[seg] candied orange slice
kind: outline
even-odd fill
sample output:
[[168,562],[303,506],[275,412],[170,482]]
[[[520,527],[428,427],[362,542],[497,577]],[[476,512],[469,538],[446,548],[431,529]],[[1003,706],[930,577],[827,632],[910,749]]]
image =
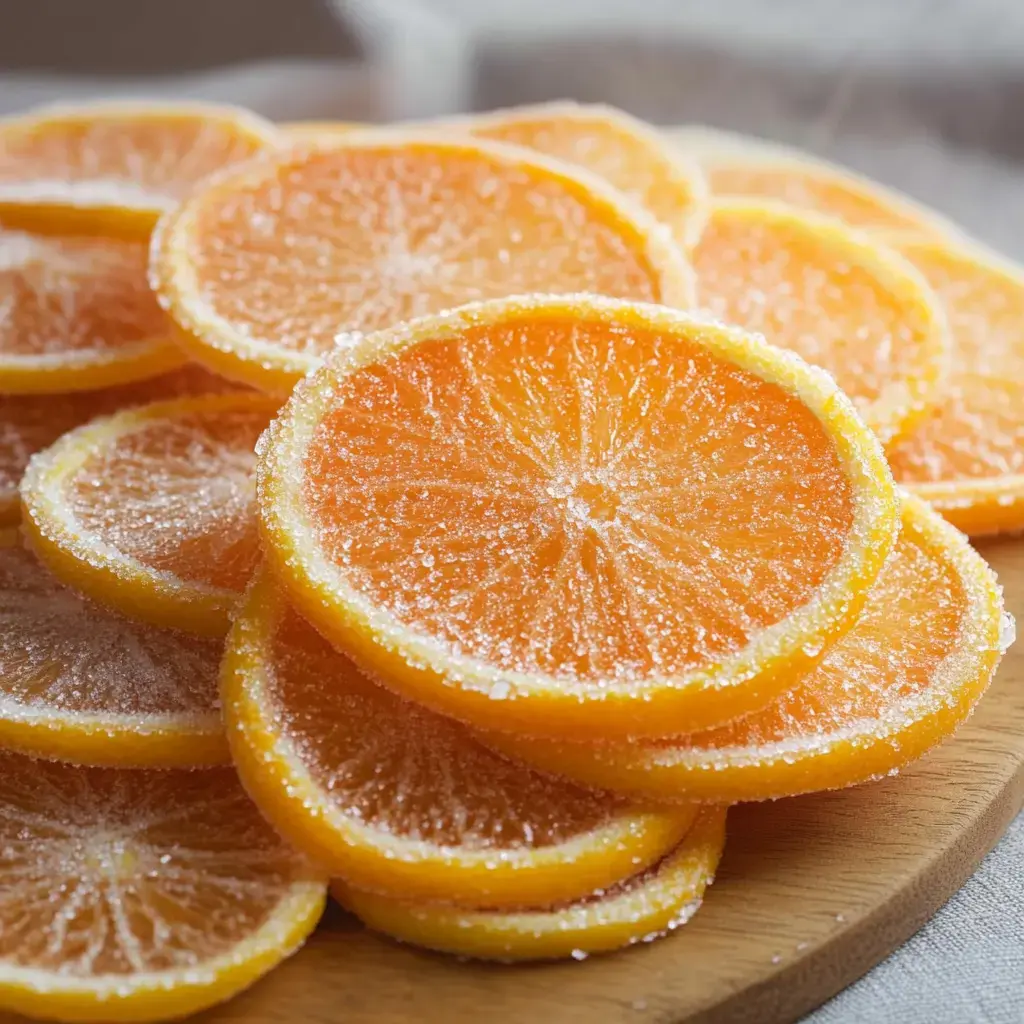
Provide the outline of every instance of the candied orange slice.
[[670,810],[643,808],[519,767],[482,747],[465,726],[399,699],[362,675],[348,658],[332,649],[288,604],[265,572],[255,582],[229,636],[223,670],[222,693],[228,733],[239,772],[253,799],[281,833],[324,865],[364,888],[416,899],[491,906],[541,905],[579,897],[615,882],[658,860],[681,840],[693,822],[695,807]]
[[92,236],[48,236],[0,228],[0,361],[0,393],[45,393],[90,390],[153,376],[183,364],[187,357],[174,343],[171,326],[147,284],[147,244]]
[[602,105],[555,102],[495,111],[445,123],[446,127],[466,130],[475,136],[524,146],[582,167],[594,173],[645,207],[657,220],[669,227],[678,243],[688,249],[700,236],[706,211],[707,185],[697,163],[671,150],[659,132],[622,111]]
[[238,387],[193,364],[144,381],[94,391],[65,393],[42,396],[34,395],[0,395],[0,527],[16,524],[20,516],[19,483],[31,456],[52,444],[64,433],[97,417],[159,399],[234,390]]
[[0,888],[0,1008],[29,1016],[66,1021],[154,1021],[180,1017],[219,1003],[247,987],[298,949],[317,923],[326,899],[325,880],[266,825],[229,769],[159,771],[80,768],[1,753],[0,764]]
[[685,839],[659,863],[608,889],[573,903],[541,909],[521,909],[505,912],[488,909],[467,910],[441,904],[418,904],[358,890],[341,878],[331,883],[331,894],[370,928],[408,943],[472,958],[506,961],[584,958],[592,954],[608,952],[667,935],[689,921],[700,906],[706,888],[711,884],[724,846],[726,809],[710,807],[701,810]]
[[597,178],[576,176],[572,168],[521,149],[487,141],[421,137],[404,132],[352,132],[324,148],[299,148],[223,177],[185,202],[160,228],[153,255],[153,282],[194,357],[221,373],[273,392],[286,393],[331,350],[355,343],[362,333],[472,300],[536,291],[595,292],[680,305],[693,301],[689,266],[655,221]]
[[714,202],[703,234],[693,253],[700,305],[716,316],[764,334],[770,342],[792,350],[831,373],[883,441],[906,431],[937,402],[950,355],[949,330],[941,305],[922,275],[897,253],[834,220],[775,203],[740,199]]
[[227,763],[229,756],[218,709],[217,676],[221,650],[217,643],[135,623],[74,594],[55,580],[21,544],[16,530],[0,530],[0,746],[36,756],[102,766],[181,767]]
[[695,160],[704,171],[712,197],[743,196],[779,200],[800,208],[832,215],[854,226],[866,229],[936,237],[957,236],[961,234],[957,227],[937,212],[878,182],[804,152],[751,137],[696,126],[672,133],[681,152]]
[[902,252],[925,274],[946,307],[953,338],[952,371],[937,410],[909,436],[889,448],[889,458],[896,478],[937,507],[945,517],[971,536],[1024,529],[1024,268],[966,244],[918,242],[903,243]]
[[161,104],[155,103],[110,102],[47,107],[0,121],[0,217],[6,223],[41,230],[69,230],[123,234],[145,239],[161,214],[180,200],[195,184],[214,171],[279,145],[283,138],[272,124],[241,108],[200,103]]
[[852,785],[899,770],[953,732],[970,713],[988,685],[1014,632],[993,573],[962,536],[920,500],[904,495],[903,527],[894,553],[875,588],[858,623],[798,686],[764,709],[715,729],[640,746],[560,744],[494,733],[493,745],[526,761],[590,784],[654,798],[723,802],[768,799]]
[[22,483],[24,528],[44,563],[68,585],[136,619],[203,635],[224,635],[231,611],[247,582],[258,557],[255,506],[255,443],[279,404],[261,395],[238,393],[158,402],[99,419],[74,430],[32,458]]
[[553,736],[667,735],[719,723],[767,702],[851,624],[892,546],[898,524],[896,499],[880,447],[829,376],[750,334],[668,309],[593,297],[536,296],[478,304],[375,334],[335,354],[298,388],[266,436],[260,459],[260,504],[265,554],[304,616],[398,693],[481,727]]

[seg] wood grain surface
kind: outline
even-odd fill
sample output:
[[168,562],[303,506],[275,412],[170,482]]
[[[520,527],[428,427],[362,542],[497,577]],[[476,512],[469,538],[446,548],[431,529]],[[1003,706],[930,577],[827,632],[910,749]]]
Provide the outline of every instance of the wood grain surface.
[[[305,950],[241,997],[193,1019],[204,1024],[443,1024],[548,1024],[772,1024],[794,1020],[849,984],[912,934],[969,876],[1024,802],[1024,647],[1012,648],[980,708],[954,739],[896,778],[850,790],[733,809],[726,851],[717,882],[694,920],[669,939],[589,961],[513,967],[467,963],[401,946],[367,932],[350,917],[333,908]],[[1012,612],[1024,621],[1024,540],[1003,540],[978,545],[1000,574]]]

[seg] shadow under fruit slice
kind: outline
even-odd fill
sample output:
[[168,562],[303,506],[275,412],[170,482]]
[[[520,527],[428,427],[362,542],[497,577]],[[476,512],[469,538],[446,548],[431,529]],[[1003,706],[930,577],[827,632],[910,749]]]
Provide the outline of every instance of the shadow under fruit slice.
[[15,530],[0,531],[0,745],[33,755],[95,765],[166,767],[225,763],[229,757],[217,704],[217,674],[221,651],[218,643],[132,622],[73,593],[56,581],[21,544]]
[[470,905],[503,906],[543,905],[575,898],[610,885],[658,860],[687,833],[697,809],[688,806],[661,811],[597,793],[512,763],[482,746],[464,725],[403,701],[369,680],[290,608],[268,574],[259,574],[229,636],[222,675],[222,697],[229,741],[241,778],[258,806],[283,835],[326,867],[363,888],[406,898]]
[[856,784],[906,766],[950,734],[965,720],[986,689],[1011,638],[1013,623],[1003,610],[1001,591],[992,572],[963,536],[921,501],[904,495],[902,530],[893,556],[872,591],[860,620],[799,685],[764,709],[716,729],[651,744],[588,746],[494,735],[494,744],[507,753],[584,782],[650,798],[730,802],[775,798]]
[[162,222],[155,235],[151,267],[154,288],[179,329],[181,341],[197,359],[225,375],[286,396],[297,381],[334,349],[357,343],[361,334],[471,301],[536,291],[593,292],[684,306],[692,304],[692,274],[680,251],[653,218],[599,178],[527,150],[490,141],[380,129],[340,135],[329,145],[292,149],[221,176],[191,196]]
[[896,479],[938,508],[947,519],[972,536],[1024,529],[1024,268],[979,249],[953,242],[902,242],[899,250],[926,275],[946,309],[952,332],[952,366],[937,407],[911,434],[887,449]]
[[43,562],[64,582],[133,618],[202,635],[222,636],[227,630],[229,614],[244,589],[258,556],[255,498],[255,443],[277,409],[277,401],[252,393],[233,393],[153,403],[94,421],[67,434],[32,459],[22,483],[24,528]]
[[335,355],[300,386],[269,431],[260,458],[260,513],[266,557],[303,616],[399,694],[483,728],[560,738],[672,735],[726,721],[769,701],[851,624],[891,548],[898,523],[896,499],[880,447],[829,376],[745,332],[671,310],[592,297],[537,296],[480,304],[378,333]]
[[0,890],[0,1008],[50,1020],[110,1022],[176,1019],[223,1001],[244,989],[298,949],[317,923],[326,899],[326,881],[263,822],[230,769],[157,771],[80,768],[1,753],[0,762]]
[[700,907],[706,888],[712,884],[725,841],[726,808],[708,807],[701,810],[686,837],[657,864],[608,889],[580,901],[547,908],[498,911],[491,909],[462,909],[441,904],[418,904],[357,890],[342,878],[332,881],[331,894],[370,928],[405,942],[466,957],[503,961],[578,959],[666,936],[689,921]]

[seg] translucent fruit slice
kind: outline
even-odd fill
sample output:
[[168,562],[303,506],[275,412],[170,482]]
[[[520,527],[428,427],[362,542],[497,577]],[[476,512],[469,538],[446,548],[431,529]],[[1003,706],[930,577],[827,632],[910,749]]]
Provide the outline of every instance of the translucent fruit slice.
[[493,745],[529,762],[587,783],[652,798],[726,802],[775,798],[856,784],[906,766],[952,732],[966,719],[988,685],[1012,634],[1012,620],[1004,613],[1001,591],[991,570],[961,535],[920,500],[904,496],[902,529],[894,554],[870,595],[861,619],[800,684],[765,709],[718,728],[646,745],[619,746],[560,743],[494,733]]
[[93,391],[64,393],[51,395],[0,395],[0,527],[16,524],[20,517],[20,497],[18,489],[23,474],[32,455],[54,443],[62,434],[99,416],[109,415],[122,409],[172,397],[237,390],[237,387],[193,364],[147,380]]
[[465,726],[400,699],[366,678],[289,607],[265,571],[257,578],[229,637],[222,674],[222,693],[229,739],[243,783],[269,820],[289,839],[331,870],[363,888],[414,899],[487,906],[541,905],[575,898],[614,883],[658,860],[678,843],[691,826],[697,808],[648,809],[578,787],[514,764],[482,747]]
[[704,171],[712,197],[743,196],[779,200],[797,207],[834,216],[853,226],[866,229],[936,237],[959,236],[959,229],[935,211],[898,192],[845,168],[834,165],[808,153],[756,138],[695,126],[674,132],[672,137],[682,153],[694,159]]
[[91,236],[44,235],[0,229],[0,393],[45,393],[90,390],[153,376],[183,364],[187,357],[174,343],[171,324],[153,296],[147,282],[148,253],[146,243]]
[[329,140],[357,129],[367,127],[357,122],[310,120],[284,123],[278,126],[289,144],[315,143]]
[[894,541],[898,520],[895,494],[879,445],[828,375],[740,330],[663,308],[594,297],[537,296],[479,304],[378,333],[336,354],[300,387],[269,430],[260,460],[260,507],[266,554],[304,616],[399,693],[482,727],[554,736],[667,735],[719,723],[767,702],[853,622]]
[[739,199],[714,202],[703,234],[693,253],[700,306],[723,320],[763,333],[770,342],[792,350],[831,373],[883,441],[906,431],[937,402],[949,359],[949,332],[942,306],[922,275],[896,252],[835,220],[776,203]]
[[503,912],[490,909],[467,910],[441,904],[418,904],[358,890],[341,878],[331,883],[332,895],[371,928],[405,942],[467,957],[504,961],[518,961],[575,958],[607,952],[667,935],[688,922],[699,908],[706,888],[711,885],[724,846],[726,808],[707,807],[700,812],[690,832],[677,848],[656,865],[607,890],[576,902],[543,909]]
[[229,769],[158,771],[79,768],[1,753],[0,762],[0,891],[0,1008],[48,1020],[109,1022],[173,1020],[219,1003],[247,987],[297,950],[319,921],[327,889],[321,877],[265,824]]
[[0,530],[0,746],[36,756],[102,766],[181,767],[227,763],[229,756],[218,708],[217,677],[221,648],[217,643],[131,622],[77,595],[58,583],[21,544],[15,530]]
[[596,174],[645,207],[657,220],[669,227],[678,243],[687,249],[699,238],[706,213],[707,185],[696,163],[670,149],[662,135],[646,124],[610,106],[557,102],[497,111],[447,123],[454,128],[464,128],[475,136],[524,146],[580,166]]
[[198,182],[213,171],[279,145],[283,138],[272,124],[240,108],[199,103],[165,104],[120,102],[48,107],[0,121],[0,217],[6,223],[42,230],[110,232],[145,239],[160,215],[175,204]]
[[154,403],[94,421],[71,432],[32,459],[22,483],[24,528],[41,558],[62,581],[135,619],[203,635],[222,636],[229,625],[229,614],[247,582],[258,557],[255,505],[255,444],[279,403],[258,394],[236,393]]
[[361,333],[474,300],[534,291],[595,292],[685,306],[693,300],[689,266],[656,222],[599,179],[521,149],[486,141],[420,137],[403,132],[352,132],[326,147],[299,148],[222,178],[196,194],[163,223],[153,250],[153,283],[181,331],[181,341],[200,359],[221,373],[284,394],[331,350],[356,343]]
[[925,274],[946,307],[953,338],[952,371],[938,409],[909,436],[888,449],[895,477],[940,509],[945,517],[972,536],[1024,529],[1024,268],[978,249],[950,243],[907,243],[901,246],[903,253]]

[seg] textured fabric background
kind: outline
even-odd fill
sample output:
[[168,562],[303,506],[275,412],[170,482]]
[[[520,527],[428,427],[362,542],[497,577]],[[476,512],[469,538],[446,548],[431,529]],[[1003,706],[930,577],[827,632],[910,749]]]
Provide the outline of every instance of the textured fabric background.
[[[388,118],[562,97],[613,102],[662,124],[697,121],[761,134],[832,155],[934,204],[1004,251],[1024,260],[1024,7],[1019,0],[696,0],[532,0],[247,0],[245,18],[224,18],[219,47],[208,13],[239,5],[235,0],[185,0],[175,5],[177,35],[154,37],[145,20],[157,5],[92,0],[87,21],[93,34],[116,25],[125,43],[97,60],[54,60],[48,27],[35,51],[17,42],[19,15],[6,12],[0,50],[0,113],[45,100],[111,94],[200,96],[248,104],[272,117]],[[810,1017],[807,1024],[1024,1024],[1024,818],[1020,818],[966,886],[904,947]],[[203,41],[200,50],[188,49],[182,20],[192,16]],[[34,7],[83,11],[77,0],[38,0]],[[344,26],[334,39],[322,15],[332,8]],[[273,19],[289,25],[288,32],[266,31]],[[174,38],[187,52],[168,52]]]

